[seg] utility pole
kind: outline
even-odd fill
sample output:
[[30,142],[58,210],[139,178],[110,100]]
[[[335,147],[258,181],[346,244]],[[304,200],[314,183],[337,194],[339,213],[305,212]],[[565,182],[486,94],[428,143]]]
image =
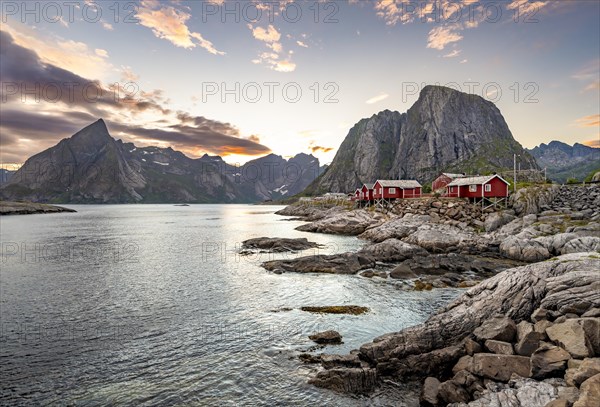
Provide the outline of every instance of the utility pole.
[[545,167],[544,170],[545,183],[547,183],[547,167]]
[[514,183],[513,186],[513,190],[516,194],[517,185],[517,181],[516,162],[516,158],[517,156],[515,152],[513,159],[514,157],[513,175],[513,179]]

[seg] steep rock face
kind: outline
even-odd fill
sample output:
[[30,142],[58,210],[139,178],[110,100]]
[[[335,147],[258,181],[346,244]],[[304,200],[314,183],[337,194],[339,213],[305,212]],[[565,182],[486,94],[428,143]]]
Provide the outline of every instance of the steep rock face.
[[311,155],[300,154],[288,160],[273,154],[249,162],[241,166],[227,164],[221,157],[205,155],[198,159],[192,159],[171,148],[143,147],[113,139],[110,135],[104,121],[98,120],[69,138],[61,140],[57,145],[30,158],[2,187],[0,195],[3,199],[61,203],[131,203],[190,202],[194,203],[215,202],[253,202],[289,196],[301,191],[320,174],[321,168],[317,159]]
[[379,178],[393,178],[416,179],[422,182],[430,182],[442,171],[480,173],[513,168],[513,154],[519,154],[522,168],[538,168],[534,158],[515,141],[501,113],[494,104],[478,96],[466,94],[449,88],[437,86],[428,86],[423,89],[417,102],[404,114],[396,112],[384,111],[368,119],[363,119],[351,129],[327,171],[307,189],[306,193],[335,192],[349,192],[363,183],[373,182]]
[[536,168],[535,162],[514,139],[499,109],[492,103],[478,96],[462,93],[449,88],[434,86],[428,86],[423,89],[418,100],[409,110],[407,114],[408,120],[403,130],[397,157],[394,163],[394,173],[399,173],[401,178],[416,178],[425,182],[429,181],[438,176],[441,170],[447,170],[474,173],[513,167],[513,152],[524,156],[521,165],[527,168]]
[[577,143],[572,146],[558,141],[553,141],[548,144],[542,144],[530,150],[530,152],[535,158],[540,167],[547,168],[547,173],[549,178],[559,182],[564,182],[571,176],[582,181],[590,172],[600,170],[600,149],[594,148]]
[[116,202],[122,198],[127,202],[139,200],[140,196],[134,189],[144,187],[146,182],[136,169],[127,162],[119,145],[109,134],[104,121],[99,120],[80,131],[70,138],[61,140],[57,145],[30,158],[11,178],[3,187],[3,197],[8,198],[24,198],[34,201],[46,201],[48,196],[54,197],[53,201],[79,201]]
[[0,185],[1,185],[9,181],[12,176],[16,171],[9,170],[1,168],[0,169]]
[[373,182],[379,178],[388,178],[391,167],[396,155],[400,140],[400,135],[403,123],[407,115],[385,110],[367,119],[363,119],[353,126],[342,143],[333,161],[317,184],[312,184],[307,193],[326,191],[339,192],[351,191],[366,182]]

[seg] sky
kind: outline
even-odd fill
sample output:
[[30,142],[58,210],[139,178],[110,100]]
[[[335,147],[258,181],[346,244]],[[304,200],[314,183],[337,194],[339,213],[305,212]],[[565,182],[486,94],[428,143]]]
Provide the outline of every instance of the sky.
[[554,140],[600,145],[600,1],[507,0],[503,1],[446,0],[295,1],[291,0],[133,1],[1,1],[0,35],[0,165],[16,165],[102,117],[113,137],[141,145],[170,146],[192,157],[219,155],[231,163],[241,163],[271,153],[288,157],[302,152],[315,154],[323,163],[330,163],[349,129],[359,120],[386,109],[404,112],[417,100],[420,89],[429,84],[439,84],[484,97],[497,104],[516,139],[527,149]]

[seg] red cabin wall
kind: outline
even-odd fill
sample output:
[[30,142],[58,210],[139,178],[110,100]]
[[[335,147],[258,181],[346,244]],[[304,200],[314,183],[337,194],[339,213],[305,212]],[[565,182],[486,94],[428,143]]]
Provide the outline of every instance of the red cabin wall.
[[[471,192],[468,185],[458,187],[454,187],[454,192],[450,192],[448,186],[448,191],[446,196],[450,197],[473,198],[480,198],[484,196],[487,198],[496,197],[507,197],[507,184],[498,178],[493,178],[488,184],[492,186],[491,191],[482,193],[484,186],[482,185],[477,185],[477,189],[476,192]],[[460,187],[460,194],[457,192]]]
[[508,196],[507,191],[507,184],[498,178],[494,178],[494,179],[489,182],[489,183],[492,187],[490,192],[485,192],[485,196],[488,197],[506,197]]
[[404,192],[403,197],[406,198],[414,198],[421,197],[421,188],[419,187],[415,188],[404,189],[403,192]]
[[382,198],[382,194],[379,193],[379,190],[381,187],[379,183],[375,183],[373,189],[373,198],[376,199],[380,199]]
[[[400,198],[401,196],[401,189],[397,187],[385,187],[383,193],[383,197],[386,199],[393,199]],[[390,193],[390,189],[393,188],[395,188],[395,193]]]
[[437,190],[446,187],[452,180],[451,178],[445,175],[440,175],[437,179],[432,182],[432,190]]

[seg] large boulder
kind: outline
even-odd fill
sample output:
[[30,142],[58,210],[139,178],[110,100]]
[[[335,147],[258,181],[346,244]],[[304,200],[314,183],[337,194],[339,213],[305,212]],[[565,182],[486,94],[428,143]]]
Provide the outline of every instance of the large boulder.
[[467,246],[473,243],[475,239],[473,233],[465,231],[453,226],[438,224],[426,224],[421,226],[414,232],[404,239],[405,242],[420,246],[431,252],[445,252],[451,250],[455,250],[463,246]]
[[440,385],[438,394],[440,399],[447,403],[451,403],[468,402],[471,398],[469,394],[465,388],[461,385],[452,380],[450,380],[445,382]]
[[554,199],[561,189],[558,185],[553,185],[551,186],[537,186],[518,189],[517,192],[510,197],[510,204],[518,216],[520,216],[539,213],[541,207],[548,206]]
[[354,235],[358,235],[362,233],[368,228],[381,223],[385,219],[381,214],[369,212],[364,210],[337,212],[332,215],[298,227],[295,229],[302,231],[331,234]]
[[558,386],[554,383],[547,381],[538,381],[531,379],[514,377],[508,384],[488,384],[487,389],[483,391],[478,399],[468,403],[456,403],[450,404],[446,407],[546,407],[557,398]]
[[486,232],[490,232],[494,231],[516,219],[516,217],[508,213],[504,212],[496,212],[487,216],[484,222],[484,225]]
[[501,355],[480,353],[473,356],[472,373],[490,379],[504,382],[508,382],[514,373],[522,377],[530,377],[531,366],[530,362],[530,358],[521,356],[511,355]]
[[553,325],[545,330],[548,336],[553,342],[557,343],[575,358],[582,358],[594,356],[594,349],[589,337],[584,330],[583,323],[584,319],[569,319],[564,322]]
[[418,229],[422,222],[414,219],[395,218],[382,224],[371,227],[358,236],[361,238],[377,243],[393,238],[398,239],[402,239],[408,236]]
[[535,326],[527,321],[521,321],[517,326],[517,340],[514,346],[515,353],[522,356],[531,356],[535,350],[539,348],[540,342],[546,338],[545,331],[545,327],[542,332],[538,332],[535,328]]
[[579,400],[574,403],[572,407],[597,407],[600,399],[600,374],[597,374],[583,382],[580,388],[581,393]]
[[515,345],[515,353],[522,356],[530,356],[538,349],[540,344],[546,337],[545,333],[535,331],[531,331],[523,335],[523,336]]
[[547,377],[562,376],[566,368],[567,362],[571,357],[569,353],[563,349],[559,347],[547,344],[541,347],[534,352],[531,357],[531,364],[532,376],[533,378],[542,379]]
[[515,322],[509,318],[501,316],[497,316],[486,321],[472,333],[481,341],[491,340],[507,342],[511,342],[514,338],[517,330]]
[[485,345],[486,349],[495,354],[513,355],[514,353],[513,345],[510,343],[501,341],[493,340],[486,340]]
[[427,256],[427,251],[418,246],[410,244],[394,238],[379,243],[371,244],[366,246],[359,251],[360,254],[363,254],[384,262],[402,261],[417,256]]
[[319,273],[342,274],[355,274],[362,270],[375,267],[375,261],[370,257],[365,256],[364,254],[352,253],[344,253],[332,255],[322,255],[306,256],[293,259],[274,260],[263,263],[262,266],[269,271],[279,271],[305,273]]
[[547,248],[541,243],[534,240],[520,238],[516,236],[510,236],[500,244],[500,252],[505,256],[511,259],[528,262],[536,262],[548,259],[551,255]]
[[[543,245],[551,254],[558,255],[563,254],[562,251],[565,245],[570,241],[578,238],[578,235],[574,233],[561,233],[553,235],[538,237],[533,240]],[[586,249],[582,251],[587,251]]]
[[441,383],[437,378],[433,377],[429,377],[425,379],[421,392],[420,398],[420,402],[421,406],[428,407],[433,407],[438,406],[440,401],[438,396]]
[[574,239],[569,241],[562,247],[561,252],[563,254],[583,252],[593,252],[591,251],[600,252],[600,238],[591,236],[585,236]]
[[568,369],[566,374],[565,379],[568,385],[573,386],[579,386],[586,380],[595,375],[600,373],[600,358],[587,358],[579,363],[579,366]]

